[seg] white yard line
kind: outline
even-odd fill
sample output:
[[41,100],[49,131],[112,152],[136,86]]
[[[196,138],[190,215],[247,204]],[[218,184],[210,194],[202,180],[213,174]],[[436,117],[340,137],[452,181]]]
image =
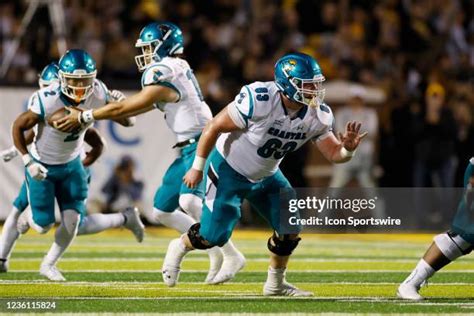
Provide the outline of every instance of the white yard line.
[[[292,273],[390,273],[411,272],[411,269],[373,270],[371,269],[359,270],[360,269],[354,270],[341,269],[335,270],[315,269],[297,270],[290,268],[288,272],[289,276]],[[161,275],[162,271],[160,270],[126,269],[103,270],[99,269],[80,269],[76,270],[60,269],[62,272],[69,273],[110,273],[114,274],[123,273],[157,273]],[[445,270],[438,273],[438,274],[447,273],[474,273],[474,269],[460,269],[458,270]],[[38,269],[16,269],[10,270],[8,271],[14,273],[16,272],[23,273],[38,272],[39,266]],[[195,269],[185,269],[181,272],[188,273],[206,273],[209,271],[206,269],[201,270]],[[266,270],[258,270],[248,271],[243,271],[238,273],[263,273],[268,271]]]

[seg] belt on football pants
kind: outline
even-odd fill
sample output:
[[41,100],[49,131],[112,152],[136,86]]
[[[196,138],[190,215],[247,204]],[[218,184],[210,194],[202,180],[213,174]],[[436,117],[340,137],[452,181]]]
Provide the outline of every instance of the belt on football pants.
[[172,148],[182,148],[192,144],[196,142],[197,141],[196,138],[192,138],[181,142],[176,143]]

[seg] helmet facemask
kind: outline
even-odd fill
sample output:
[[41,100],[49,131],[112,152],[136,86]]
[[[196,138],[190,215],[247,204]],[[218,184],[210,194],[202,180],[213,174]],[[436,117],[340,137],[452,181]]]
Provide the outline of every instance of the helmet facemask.
[[155,40],[148,42],[143,42],[139,39],[134,47],[141,49],[142,54],[140,55],[136,55],[135,57],[135,61],[140,72],[144,71],[147,66],[155,61],[155,53],[157,49],[161,46],[162,42],[159,40]]
[[61,87],[61,92],[68,97],[78,103],[86,99],[92,94],[94,81],[96,77],[97,72],[87,73],[83,70],[76,70],[73,74],[64,72],[60,70],[59,75]]
[[325,90],[323,87],[323,82],[325,81],[325,77],[322,75],[317,75],[310,79],[302,79],[294,77],[293,78],[289,77],[289,83],[297,90],[291,98],[297,102],[302,103],[311,107],[316,107],[323,103],[324,98],[325,94]]

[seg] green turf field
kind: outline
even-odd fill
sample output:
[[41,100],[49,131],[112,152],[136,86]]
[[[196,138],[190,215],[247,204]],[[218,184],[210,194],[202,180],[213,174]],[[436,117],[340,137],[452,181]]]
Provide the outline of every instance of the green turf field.
[[291,313],[459,313],[474,314],[474,257],[465,257],[434,277],[428,287],[421,289],[427,300],[415,303],[402,301],[395,298],[397,284],[405,278],[428,246],[432,237],[428,235],[305,235],[289,266],[288,280],[315,294],[314,298],[265,298],[261,294],[268,264],[266,241],[271,232],[239,231],[233,235],[234,242],[247,258],[247,266],[232,283],[216,286],[202,285],[207,269],[207,255],[202,252],[192,253],[186,258],[180,280],[180,284],[174,288],[168,288],[163,285],[160,271],[162,260],[169,240],[178,234],[166,229],[148,229],[144,244],[137,244],[127,230],[117,230],[96,235],[78,237],[59,265],[69,282],[57,283],[44,280],[37,272],[42,257],[52,243],[53,233],[43,236],[30,232],[18,242],[11,260],[9,273],[0,275],[0,312],[24,312],[24,310],[7,310],[7,303],[24,299],[39,301],[54,301],[57,308],[48,312],[81,313],[110,312],[125,313],[153,312],[158,313]]

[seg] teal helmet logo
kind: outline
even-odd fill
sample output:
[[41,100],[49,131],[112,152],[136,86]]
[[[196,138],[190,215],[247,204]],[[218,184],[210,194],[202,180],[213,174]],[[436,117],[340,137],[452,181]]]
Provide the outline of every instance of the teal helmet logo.
[[97,75],[96,64],[94,60],[86,51],[78,49],[73,49],[66,52],[59,61],[59,76],[61,88],[61,92],[76,102],[79,102],[84,100],[92,94],[93,90],[94,81]]
[[325,90],[322,85],[325,80],[320,67],[316,60],[310,56],[302,53],[293,53],[285,55],[279,59],[275,65],[274,79],[279,90],[287,97],[291,100],[313,107],[317,106],[323,102],[324,98]]
[[153,22],[144,27],[141,32],[135,46],[140,49],[142,54],[135,56],[135,60],[139,71],[143,71],[148,65],[165,57],[183,53],[184,47],[183,35],[181,29],[171,22]]
[[56,62],[52,62],[43,68],[43,69],[39,75],[39,78],[38,83],[41,89],[46,87],[53,83],[54,82],[58,82],[59,80],[59,68],[57,63]]

